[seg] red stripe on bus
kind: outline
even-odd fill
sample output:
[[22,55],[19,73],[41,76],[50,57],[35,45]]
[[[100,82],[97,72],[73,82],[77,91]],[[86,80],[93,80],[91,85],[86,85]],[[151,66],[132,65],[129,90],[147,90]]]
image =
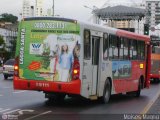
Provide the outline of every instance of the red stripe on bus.
[[126,31],[122,30],[117,30],[116,36],[117,35],[123,37],[125,37],[131,39],[142,40],[146,42],[150,42],[150,37],[148,36],[138,34]]
[[54,92],[65,93],[72,94],[76,94],[80,95],[81,82],[80,80],[76,80],[69,82],[54,82],[33,80],[29,80],[21,79],[18,77],[14,77],[14,89],[21,90],[32,90],[39,91]]

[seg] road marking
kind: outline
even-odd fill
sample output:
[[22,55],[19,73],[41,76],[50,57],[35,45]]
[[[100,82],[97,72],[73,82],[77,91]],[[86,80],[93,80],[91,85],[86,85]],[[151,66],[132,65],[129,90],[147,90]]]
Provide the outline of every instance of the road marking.
[[15,94],[26,92],[27,91],[14,91],[16,92],[12,92]]
[[7,111],[12,110],[8,108],[9,109],[6,109],[0,110],[1,113]]
[[156,96],[153,97],[153,98],[146,106],[143,110],[143,111],[140,112],[140,114],[146,114],[149,110],[151,107],[155,102],[158,98],[160,96],[160,90],[157,91],[159,91],[156,95]]
[[8,114],[13,113],[20,110],[21,109],[15,109],[17,110],[13,110],[8,112],[2,113],[4,114]]
[[25,111],[26,112],[34,112],[34,110],[26,109],[24,110],[22,110],[18,111],[19,115],[23,115]]
[[9,89],[14,87],[1,87],[4,89]]
[[25,120],[30,120],[43,115],[53,112],[51,111],[47,111],[45,112],[34,116],[24,119]]
[[0,94],[0,97],[4,95]]

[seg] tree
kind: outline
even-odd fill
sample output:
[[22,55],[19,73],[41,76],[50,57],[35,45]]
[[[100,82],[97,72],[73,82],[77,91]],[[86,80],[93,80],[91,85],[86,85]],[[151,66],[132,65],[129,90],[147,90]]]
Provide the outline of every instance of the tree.
[[16,39],[15,39],[11,41],[10,40],[11,46],[11,48],[10,57],[13,58],[15,57],[16,45]]
[[0,21],[10,22],[15,23],[17,23],[18,17],[11,14],[6,13],[2,13],[4,14],[1,14],[2,19],[1,17]]
[[4,55],[6,51],[5,48],[5,44],[4,40],[2,36],[0,36],[0,58],[4,58]]
[[2,52],[5,48],[5,44],[4,40],[2,36],[0,36],[0,49]]

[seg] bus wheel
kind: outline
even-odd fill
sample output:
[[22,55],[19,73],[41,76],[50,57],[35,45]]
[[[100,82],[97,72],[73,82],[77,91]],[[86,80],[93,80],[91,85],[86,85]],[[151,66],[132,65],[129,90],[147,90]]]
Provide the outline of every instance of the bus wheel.
[[101,99],[102,103],[106,104],[107,102],[108,104],[111,94],[111,84],[108,78],[105,83],[103,94],[102,98]]
[[142,87],[141,82],[141,78],[139,81],[138,89],[139,90],[135,91],[135,96],[138,97],[140,96],[141,90],[141,85]]
[[6,75],[4,75],[5,80],[8,79],[8,76]]
[[63,101],[66,95],[64,94],[51,94],[53,93],[49,94],[47,93],[46,92],[45,97],[48,98],[48,101],[54,103],[59,103]]
[[153,79],[154,83],[159,83],[159,78],[155,78]]
[[58,102],[62,102],[64,99],[66,95],[64,94],[57,94],[55,98],[55,101]]

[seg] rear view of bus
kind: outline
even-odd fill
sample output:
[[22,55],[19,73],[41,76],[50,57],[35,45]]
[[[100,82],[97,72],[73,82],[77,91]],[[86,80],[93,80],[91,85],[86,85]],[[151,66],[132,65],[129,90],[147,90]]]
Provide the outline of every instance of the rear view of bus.
[[54,18],[28,18],[21,21],[19,27],[19,31],[16,50],[16,63],[14,69],[14,88],[21,90],[29,90],[44,91],[47,98],[51,98],[53,96],[52,92],[58,98],[63,98],[67,94],[73,94],[80,95],[80,89],[81,83],[79,78],[80,74],[80,65],[79,61],[80,57],[79,53],[80,51],[80,26],[76,21],[68,19]]
[[160,80],[160,49],[159,42],[153,42],[152,40],[152,47],[151,62],[151,72],[150,77],[152,81],[153,79],[153,81],[158,83]]

